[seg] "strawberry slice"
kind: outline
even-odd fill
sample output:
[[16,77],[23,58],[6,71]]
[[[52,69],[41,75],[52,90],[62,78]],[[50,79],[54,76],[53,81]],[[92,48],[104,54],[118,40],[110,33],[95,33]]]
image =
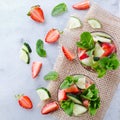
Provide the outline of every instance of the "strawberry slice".
[[74,9],[81,10],[85,10],[89,8],[90,7],[90,3],[89,0],[88,0],[81,2],[77,3],[72,6]]
[[89,106],[89,100],[84,100],[83,103],[84,106],[87,107]]
[[33,62],[32,67],[32,77],[35,78],[37,77],[41,69],[42,65],[42,63],[40,62]]
[[45,42],[49,43],[53,43],[57,41],[58,41],[59,37],[60,39],[60,34],[58,30],[56,29],[52,29],[50,30],[49,30],[45,38]]
[[102,47],[105,52],[103,53],[102,57],[108,56],[115,52],[116,50],[116,48],[114,44],[108,43],[102,43]]
[[72,85],[72,86],[63,90],[67,93],[76,93],[80,92],[76,85]]
[[50,113],[59,109],[59,107],[58,103],[54,101],[54,102],[49,103],[44,106],[43,107],[41,111],[42,114],[46,114]]
[[86,52],[86,50],[79,48],[78,49],[78,56],[80,60],[82,60],[89,57]]
[[59,90],[58,95],[58,101],[60,101],[67,100],[67,96],[65,91],[63,90]]
[[37,5],[32,7],[31,8],[31,9],[28,13],[27,15],[31,17],[34,21],[42,23],[44,22],[44,15],[43,10],[39,7],[41,6]]
[[19,105],[24,108],[27,109],[32,109],[33,105],[31,100],[28,96],[22,95],[16,95],[16,97],[18,100]]
[[62,45],[62,50],[66,58],[71,61],[75,59],[75,57],[68,49],[63,46]]

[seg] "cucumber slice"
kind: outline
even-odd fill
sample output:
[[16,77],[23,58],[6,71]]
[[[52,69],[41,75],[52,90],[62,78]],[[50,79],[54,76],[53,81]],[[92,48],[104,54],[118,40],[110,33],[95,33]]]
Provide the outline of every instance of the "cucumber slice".
[[51,96],[50,92],[45,88],[43,87],[39,88],[36,90],[36,91],[41,100],[46,100],[50,98]]
[[101,28],[102,26],[100,22],[96,19],[94,18],[90,18],[92,19],[88,19],[88,21],[89,25],[93,28]]
[[96,43],[95,46],[94,56],[97,57],[101,57],[105,51],[103,49],[99,44],[100,43]]
[[23,49],[22,48],[20,55],[20,59],[24,61],[25,63],[29,64],[30,62],[30,57],[28,53]]
[[94,36],[93,39],[95,42],[99,42],[97,41],[104,42],[111,43],[111,40],[110,39],[98,36]]
[[69,93],[67,93],[67,97],[73,101],[73,102],[78,104],[82,104],[81,100],[80,102],[80,97],[79,97],[76,95]]
[[85,89],[86,88],[85,85],[86,81],[86,77],[84,76],[80,76],[77,83],[76,82],[77,87],[79,87],[81,89]]
[[86,109],[84,106],[76,104],[74,104],[73,111],[73,115],[75,116],[79,116],[87,111],[87,107]]
[[22,49],[26,51],[27,53],[31,53],[32,51],[28,43],[25,42],[22,47]]
[[92,66],[93,64],[93,58],[91,57],[87,57],[89,58],[86,58],[82,60],[81,59],[81,63],[88,66]]
[[68,23],[68,27],[69,29],[73,29],[78,28],[82,26],[80,19],[76,17],[72,16],[71,15],[69,22]]
[[111,36],[105,33],[101,32],[95,32],[91,33],[93,37],[96,36],[102,37],[106,38],[111,39]]

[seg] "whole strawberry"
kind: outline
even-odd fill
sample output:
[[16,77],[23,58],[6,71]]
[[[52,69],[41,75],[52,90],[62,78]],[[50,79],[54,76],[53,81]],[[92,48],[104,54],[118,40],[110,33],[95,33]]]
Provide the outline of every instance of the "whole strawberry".
[[31,17],[34,21],[41,23],[45,22],[44,21],[44,15],[43,10],[39,7],[41,6],[38,5],[31,7],[31,9],[28,13],[27,15]]
[[27,109],[32,109],[33,107],[32,101],[31,100],[28,96],[22,95],[16,95],[16,97],[18,100],[19,105],[24,108]]

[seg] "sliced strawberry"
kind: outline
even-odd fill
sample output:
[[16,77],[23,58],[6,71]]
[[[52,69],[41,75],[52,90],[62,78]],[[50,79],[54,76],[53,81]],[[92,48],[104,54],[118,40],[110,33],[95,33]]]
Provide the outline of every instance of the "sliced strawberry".
[[47,114],[51,112],[55,111],[59,109],[59,107],[58,103],[54,101],[54,102],[49,103],[44,106],[43,107],[41,111],[42,114]]
[[63,90],[67,93],[76,93],[80,92],[76,85],[72,85],[72,86]]
[[88,57],[89,57],[86,52],[86,50],[79,48],[78,49],[78,56],[80,60],[82,60]]
[[63,46],[62,45],[62,50],[66,58],[71,61],[74,60],[75,56],[66,48]]
[[84,106],[87,107],[89,106],[89,100],[84,100],[83,103]]
[[58,101],[62,101],[67,99],[67,96],[65,91],[63,90],[59,90],[58,95]]
[[105,52],[103,53],[102,57],[111,55],[113,53],[116,51],[116,48],[114,44],[108,43],[102,43],[102,47]]
[[92,85],[90,83],[86,83],[85,86],[86,89]]
[[31,7],[31,9],[28,14],[28,16],[30,16],[34,21],[42,23],[44,22],[44,15],[43,11],[38,4],[37,6],[35,6]]
[[49,43],[53,43],[57,41],[58,41],[59,37],[60,39],[60,34],[58,30],[56,29],[52,29],[50,30],[49,30],[45,38],[45,42]]
[[32,102],[28,96],[22,95],[17,95],[16,97],[18,100],[19,105],[24,108],[27,109],[32,109],[33,105]]
[[37,77],[41,69],[42,65],[42,63],[40,62],[33,62],[32,67],[32,77],[35,78]]
[[89,8],[90,7],[90,3],[89,0],[88,0],[81,2],[77,3],[72,6],[74,9],[81,10],[85,10]]

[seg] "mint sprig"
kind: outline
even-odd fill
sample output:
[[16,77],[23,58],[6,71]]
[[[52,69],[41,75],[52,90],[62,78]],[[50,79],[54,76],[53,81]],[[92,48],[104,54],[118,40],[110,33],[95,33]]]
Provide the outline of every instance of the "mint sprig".
[[90,32],[83,32],[80,36],[80,41],[76,43],[78,47],[88,50],[90,50],[94,48],[95,46],[93,38]]

